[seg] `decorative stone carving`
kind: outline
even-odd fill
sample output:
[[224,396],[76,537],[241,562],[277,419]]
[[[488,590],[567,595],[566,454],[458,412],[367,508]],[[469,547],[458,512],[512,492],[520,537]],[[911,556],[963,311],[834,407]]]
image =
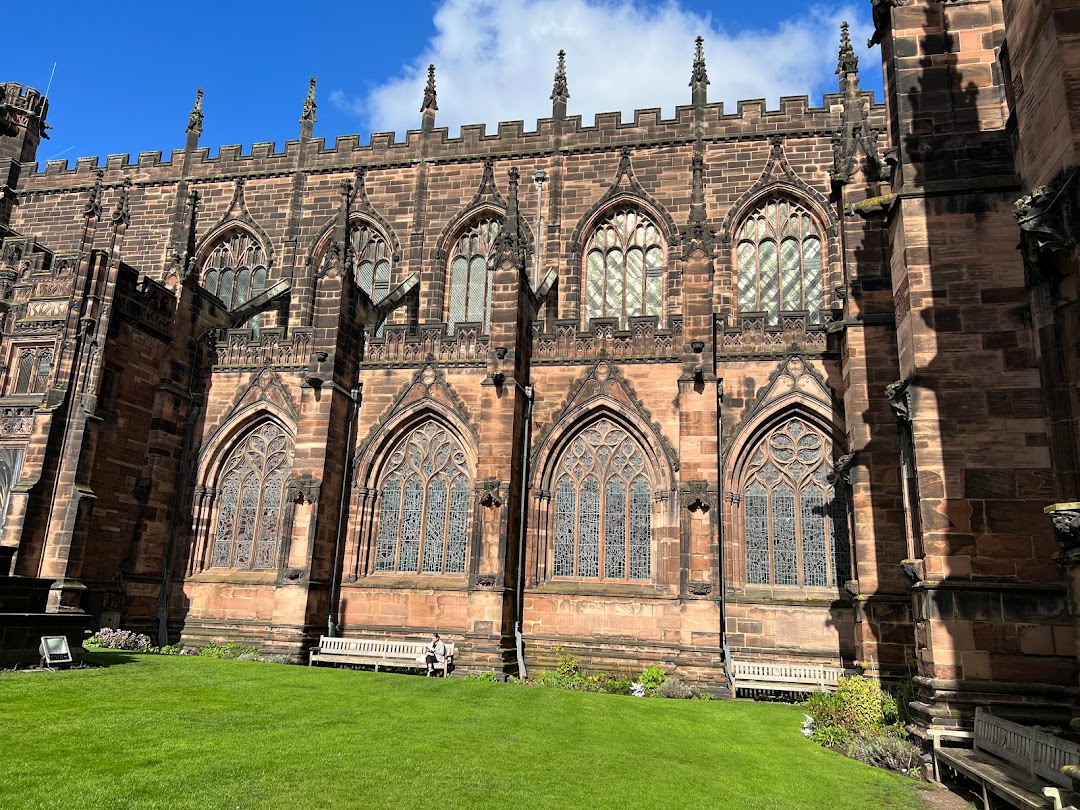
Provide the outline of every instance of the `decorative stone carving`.
[[713,507],[713,494],[709,492],[709,483],[704,480],[692,480],[683,485],[680,495],[680,501],[683,507],[690,511],[707,512]]
[[1050,505],[1043,510],[1051,517],[1058,541],[1066,552],[1080,550],[1080,502],[1065,502]]
[[902,421],[910,422],[912,418],[912,412],[910,392],[909,388],[912,380],[910,379],[896,381],[885,388],[885,395],[897,418]]
[[925,564],[923,560],[909,559],[901,560],[901,567],[903,572],[913,584],[925,580]]
[[478,587],[487,588],[492,588],[496,585],[497,578],[492,575],[479,575],[477,578],[476,583]]
[[834,468],[834,474],[838,480],[841,480],[849,485],[852,483],[852,470],[858,453],[849,453],[841,456],[837,458]]
[[689,581],[686,586],[692,595],[697,596],[708,596],[712,591],[712,584],[707,582],[693,581]]
[[1021,229],[1021,240],[1020,249],[1024,260],[1026,280],[1030,287],[1048,278],[1047,268],[1054,264],[1043,260],[1043,252],[1071,251],[1080,240],[1080,224],[1078,220],[1077,178],[1080,173],[1078,167],[1070,167],[1057,176],[1050,184],[1039,187],[1016,202],[1014,206],[1014,215]]
[[491,508],[499,508],[504,504],[501,495],[502,482],[496,478],[491,478],[484,481],[480,484],[480,501],[481,505]]
[[288,482],[286,492],[288,502],[314,504],[318,504],[321,488],[321,480],[315,478],[309,474],[305,474]]

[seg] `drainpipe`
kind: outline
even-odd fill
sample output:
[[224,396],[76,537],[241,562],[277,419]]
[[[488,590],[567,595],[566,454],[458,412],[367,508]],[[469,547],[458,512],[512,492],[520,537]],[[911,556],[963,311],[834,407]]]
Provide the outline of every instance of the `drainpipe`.
[[334,547],[333,570],[328,595],[327,635],[333,637],[337,635],[338,624],[335,620],[337,600],[340,596],[340,583],[339,585],[341,549],[344,533],[344,523],[347,503],[352,477],[351,450],[355,423],[359,405],[360,393],[359,380],[349,393],[351,401],[346,429],[346,439],[344,451],[343,481],[339,502],[337,527]]
[[723,383],[721,379],[717,389],[717,422],[718,442],[717,465],[717,496],[718,562],[720,606],[720,633],[726,673],[731,686],[732,698],[736,697],[737,690],[734,674],[734,666],[728,644],[726,633],[726,581],[724,561],[724,485],[722,448],[723,440],[722,410],[723,404]]
[[520,503],[519,508],[519,540],[517,568],[517,619],[515,623],[515,635],[518,672],[521,679],[527,678],[527,671],[525,662],[522,629],[524,605],[525,567],[525,532],[528,486],[528,464],[531,439],[531,425],[534,403],[534,390],[531,384],[523,388],[527,401],[524,442],[522,446]]

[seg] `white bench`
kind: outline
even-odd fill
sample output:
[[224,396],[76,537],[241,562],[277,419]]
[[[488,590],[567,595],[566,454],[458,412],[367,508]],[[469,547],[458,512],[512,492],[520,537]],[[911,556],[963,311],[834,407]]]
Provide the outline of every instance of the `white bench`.
[[997,717],[979,707],[976,711],[973,748],[942,747],[939,736],[934,739],[934,757],[935,773],[939,774],[943,766],[970,779],[981,787],[984,810],[992,810],[995,797],[1017,808],[1051,808],[1056,805],[1048,798],[1059,791],[1045,787],[1049,784],[1068,789],[1060,792],[1068,796],[1073,783],[1061,770],[1062,766],[1080,764],[1080,746],[1049,734]]
[[794,665],[751,662],[732,662],[730,673],[735,688],[795,692],[807,692],[817,690],[835,690],[840,677],[850,673],[841,668],[821,665]]
[[[422,641],[367,638],[344,638],[321,636],[318,648],[313,648],[309,654],[309,666],[319,663],[374,665],[376,672],[380,667],[403,668],[425,668],[429,642]],[[446,649],[446,661],[434,663],[434,668],[446,675],[451,664],[455,649],[453,642],[444,642]]]

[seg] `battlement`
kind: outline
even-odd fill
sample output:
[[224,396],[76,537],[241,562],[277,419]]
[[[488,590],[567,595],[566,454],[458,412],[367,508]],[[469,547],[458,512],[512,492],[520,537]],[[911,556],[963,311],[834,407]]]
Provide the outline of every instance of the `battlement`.
[[26,114],[36,116],[42,121],[46,118],[48,109],[48,102],[39,91],[34,88],[14,82],[0,83],[0,97],[3,105],[17,110]]
[[[338,136],[330,147],[322,137],[308,141],[302,170],[329,171],[358,166],[405,165],[420,160],[448,162],[549,153],[555,148],[562,152],[609,150],[627,146],[645,146],[693,142],[696,132],[694,107],[677,106],[671,118],[664,118],[659,108],[637,109],[629,121],[619,112],[596,113],[591,126],[586,126],[581,116],[539,119],[530,131],[522,120],[500,122],[492,133],[485,124],[462,125],[455,138],[445,126],[426,132],[410,129],[400,141],[394,132],[375,132],[364,144],[358,135]],[[781,97],[777,109],[769,109],[764,98],[738,101],[735,113],[728,113],[722,101],[703,106],[704,141],[747,140],[781,134],[830,134],[837,128],[843,100],[839,94],[825,94],[822,106],[813,106],[808,96]],[[108,182],[118,182],[127,174],[136,182],[163,182],[177,177],[186,152],[182,149],[174,149],[165,160],[161,151],[108,155],[104,161],[97,157],[77,157],[73,165],[66,159],[48,161],[44,166],[34,163],[24,191],[92,182],[95,171],[103,169]],[[189,177],[204,178],[227,175],[292,173],[299,167],[302,141],[289,139],[280,150],[275,142],[257,142],[247,150],[241,145],[223,145],[214,156],[209,147],[196,148],[188,158]],[[885,109],[869,91],[862,93],[869,105],[872,125],[885,127]]]

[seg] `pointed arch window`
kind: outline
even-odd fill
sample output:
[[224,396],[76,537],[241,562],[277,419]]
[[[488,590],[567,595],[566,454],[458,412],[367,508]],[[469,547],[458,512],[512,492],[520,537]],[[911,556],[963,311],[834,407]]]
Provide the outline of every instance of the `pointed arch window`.
[[274,567],[282,512],[284,491],[290,468],[291,441],[285,432],[273,423],[267,423],[252,431],[238,443],[223,467],[218,488],[218,510],[211,566],[248,569],[265,569]]
[[502,229],[502,218],[489,215],[475,221],[460,234],[454,243],[449,262],[449,299],[448,324],[452,330],[458,323],[471,322],[482,323],[484,333],[490,333],[491,305],[494,271],[492,264],[497,238]]
[[586,250],[586,322],[592,318],[617,318],[621,328],[627,328],[629,318],[638,316],[661,315],[663,303],[663,272],[665,257],[665,245],[659,230],[647,216],[634,208],[624,208],[616,211],[594,230]]
[[209,292],[219,298],[230,312],[243,303],[265,291],[268,277],[265,254],[260,242],[247,232],[237,230],[226,236],[215,246],[204,262],[202,272],[202,286]]
[[427,422],[409,433],[393,451],[380,487],[382,498],[375,567],[378,572],[465,574],[466,568],[467,533],[470,503],[471,479],[465,454],[459,442],[437,422]]
[[48,387],[54,358],[54,347],[34,346],[27,346],[17,350],[17,361],[16,374],[12,393],[22,394],[44,393]]
[[11,490],[19,479],[23,457],[23,448],[18,448],[5,447],[0,449],[0,529],[6,521],[10,500]]
[[824,304],[823,238],[817,220],[801,205],[785,199],[774,199],[767,202],[747,217],[738,232],[736,253],[740,313],[764,312],[769,325],[779,325],[781,312],[808,311],[811,324],[821,324]]
[[560,460],[556,477],[554,504],[554,553],[553,576],[609,580],[647,580],[651,578],[651,492],[645,455],[638,443],[621,428],[606,418],[589,426],[571,441]]
[[826,587],[843,585],[850,577],[850,560],[847,498],[843,486],[835,484],[832,444],[827,435],[805,419],[792,417],[785,420],[766,435],[752,454],[743,489],[744,531],[748,583],[764,585]]
[[355,275],[357,284],[368,294],[372,301],[377,303],[390,292],[392,252],[381,232],[366,223],[362,222],[352,230],[351,243],[355,265]]

